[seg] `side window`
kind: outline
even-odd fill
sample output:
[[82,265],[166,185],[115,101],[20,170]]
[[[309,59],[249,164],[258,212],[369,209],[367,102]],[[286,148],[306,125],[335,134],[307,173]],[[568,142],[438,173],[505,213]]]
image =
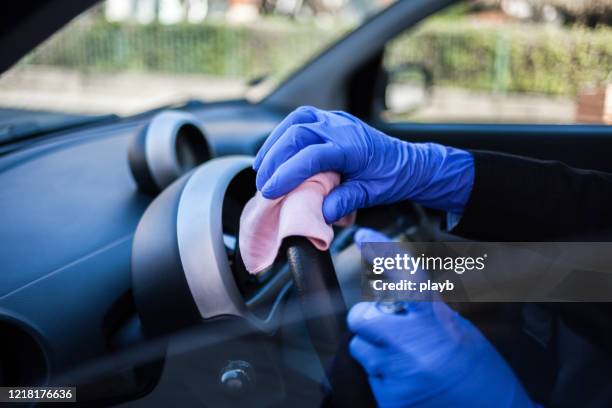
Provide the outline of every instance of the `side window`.
[[408,121],[470,123],[551,123],[560,124],[587,123],[612,124],[612,29],[609,18],[612,6],[590,9],[591,2],[565,10],[562,1],[517,1],[473,1],[461,3],[427,19],[417,28],[401,35],[390,42],[385,49],[384,67],[387,72],[386,109],[384,119],[390,122]]

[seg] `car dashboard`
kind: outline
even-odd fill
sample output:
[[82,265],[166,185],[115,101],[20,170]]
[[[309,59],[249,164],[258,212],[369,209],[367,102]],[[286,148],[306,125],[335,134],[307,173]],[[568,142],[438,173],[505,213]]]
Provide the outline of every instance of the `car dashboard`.
[[[69,371],[87,361],[98,359],[119,349],[126,331],[136,312],[132,296],[131,256],[134,233],[141,217],[153,198],[139,191],[130,171],[127,158],[130,138],[148,122],[148,114],[109,124],[80,129],[46,137],[19,150],[0,157],[0,258],[3,264],[0,279],[0,325],[4,334],[0,376],[4,384],[19,385],[52,381],[58,373]],[[216,156],[241,155],[252,156],[283,115],[243,101],[215,104],[191,104],[186,108],[199,119]],[[224,206],[224,243],[231,262],[236,250],[239,202],[232,202],[231,194]],[[251,277],[244,272],[235,278],[247,301],[258,303],[258,289],[265,283],[269,283],[278,271],[262,276]],[[234,194],[245,200],[245,190],[233,188]]]

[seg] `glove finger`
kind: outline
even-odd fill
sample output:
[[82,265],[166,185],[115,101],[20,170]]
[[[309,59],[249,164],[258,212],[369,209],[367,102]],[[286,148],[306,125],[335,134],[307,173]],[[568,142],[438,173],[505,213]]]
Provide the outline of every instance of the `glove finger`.
[[308,178],[318,173],[333,170],[340,171],[344,165],[344,153],[336,145],[324,143],[326,144],[316,144],[308,146],[298,152],[287,161],[281,164],[270,178],[265,184],[261,190],[263,196],[267,198],[274,198],[286,194],[291,191]]
[[[386,313],[381,311],[375,302],[360,302],[353,306],[349,312],[347,319],[349,330],[353,333],[378,346],[385,347],[391,347],[397,341],[396,337],[398,328],[408,324],[415,330],[414,334],[418,336],[419,328],[426,329],[435,326],[431,324],[432,320],[438,320],[443,314],[435,315],[432,308],[432,302],[426,301],[419,301],[415,302],[402,302],[406,311],[402,313]],[[443,306],[450,310],[444,303]]]
[[377,251],[372,246],[364,245],[366,243],[389,243],[394,242],[391,238],[375,230],[368,228],[360,228],[354,233],[353,238],[355,243],[361,252],[362,256],[369,264],[373,264],[376,257],[380,255],[376,253]]
[[403,316],[383,313],[379,310],[374,302],[360,302],[353,306],[349,312],[347,320],[349,330],[357,336],[359,336],[375,345],[383,347],[390,345],[393,339],[393,332],[397,326],[394,325],[405,323],[400,321]]
[[[289,127],[285,132],[269,150],[266,156],[257,170],[256,183],[257,187],[260,191],[280,165],[284,163],[304,148],[310,145],[324,143],[320,136],[320,124],[297,124]],[[268,197],[272,199],[277,197]]]
[[316,113],[317,109],[310,106],[300,106],[283,119],[270,134],[258,152],[254,161],[253,168],[257,171],[262,163],[263,160],[270,149],[285,132],[290,126],[301,123],[312,123],[318,120]]
[[361,183],[354,181],[348,181],[341,184],[331,191],[328,196],[324,199],[323,206],[323,214],[325,219],[328,224],[332,224],[340,219],[356,210],[365,206],[366,196],[366,192]]
[[393,241],[390,237],[380,232],[370,228],[360,228],[353,234],[353,239],[355,243],[358,247],[361,250],[364,243],[373,242],[388,243]]
[[359,336],[354,336],[349,343],[349,350],[350,354],[363,368],[369,376],[374,376],[378,375],[381,367],[380,361],[380,357],[385,351],[379,347],[376,346]]

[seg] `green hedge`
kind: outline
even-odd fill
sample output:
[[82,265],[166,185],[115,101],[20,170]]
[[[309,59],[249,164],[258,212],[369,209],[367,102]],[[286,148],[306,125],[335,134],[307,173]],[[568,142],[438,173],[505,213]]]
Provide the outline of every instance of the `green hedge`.
[[297,66],[332,38],[334,33],[301,26],[294,27],[276,24],[262,27],[231,26],[218,24],[165,26],[159,25],[123,25],[98,22],[68,28],[37,49],[25,62],[31,64],[40,64],[101,71],[138,70],[161,72],[205,74],[249,78],[265,74],[284,72]]
[[[27,59],[25,63],[52,65],[81,69],[106,71],[137,70],[177,73],[194,73],[249,78],[268,73],[282,75],[299,66],[309,57],[346,31],[346,27],[324,30],[309,25],[263,24],[254,27],[232,26],[217,24],[162,26],[119,25],[102,22],[73,25],[42,46]],[[584,86],[603,82],[612,69],[612,29],[603,27],[592,30],[577,28],[549,28],[535,25],[475,26],[467,20],[451,20],[445,19],[432,22],[393,41],[388,50],[387,66],[402,62],[425,62],[432,70],[435,84],[475,89],[571,95]]]
[[474,25],[467,22],[448,24],[429,24],[411,34],[403,35],[392,43],[387,64],[409,61],[425,62],[433,72],[434,82],[439,85],[452,85],[475,89],[541,93],[563,95],[574,95],[581,87],[603,84],[612,70],[612,29],[603,27],[592,30],[581,28],[561,28],[530,25],[509,25],[500,30],[499,26]]

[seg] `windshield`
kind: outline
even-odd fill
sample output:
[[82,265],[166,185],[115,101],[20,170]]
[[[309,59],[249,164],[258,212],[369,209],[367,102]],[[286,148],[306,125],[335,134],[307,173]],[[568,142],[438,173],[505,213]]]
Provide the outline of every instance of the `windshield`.
[[[48,118],[56,125],[64,119],[75,120],[74,116],[42,115],[40,111],[93,115],[107,114],[130,115],[151,109],[196,99],[205,102],[247,97],[252,98],[262,97],[277,83],[340,36],[359,25],[365,18],[392,2],[387,0],[327,0],[323,1],[277,0],[185,0],[107,0],[82,14],[33,51],[0,77],[0,111],[6,108],[35,111],[37,131],[43,128]],[[10,129],[4,123],[5,133],[14,133],[16,128],[14,122]],[[34,127],[30,114],[25,120],[22,113],[21,120]],[[13,110],[10,117],[19,118]]]

